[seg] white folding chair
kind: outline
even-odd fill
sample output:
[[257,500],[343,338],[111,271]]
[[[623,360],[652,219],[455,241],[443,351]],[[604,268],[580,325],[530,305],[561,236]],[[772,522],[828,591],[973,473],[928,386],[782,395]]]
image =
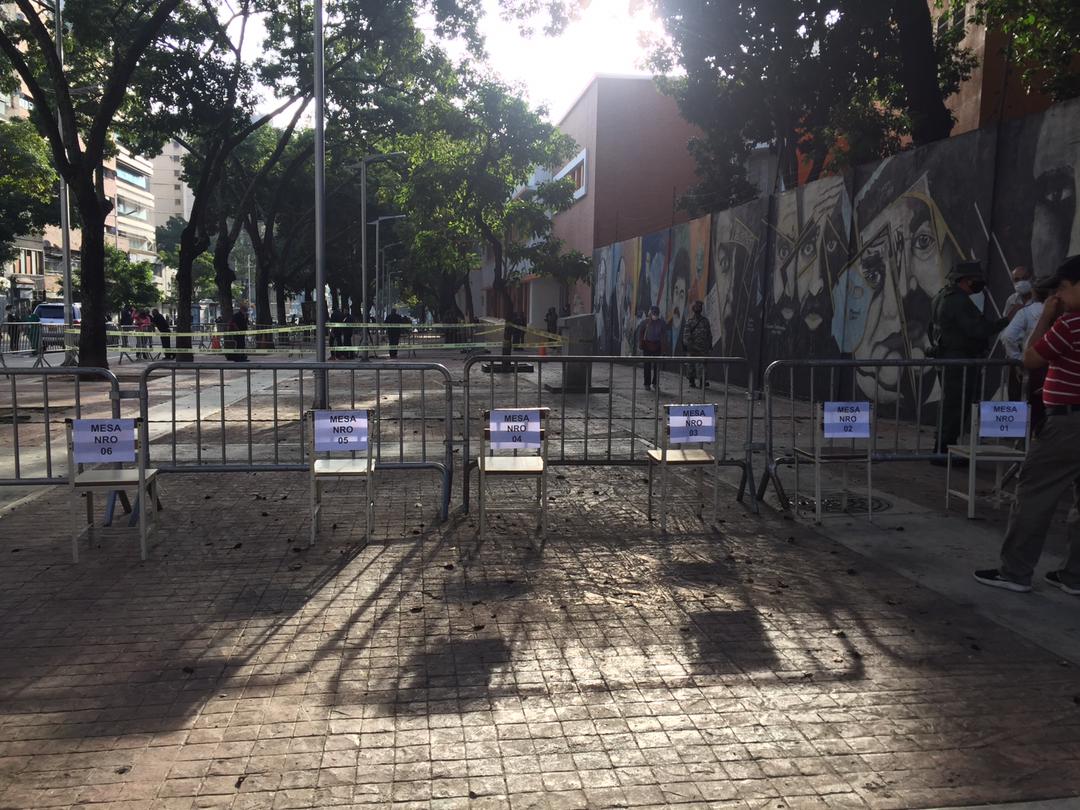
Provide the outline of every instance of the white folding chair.
[[[547,433],[542,424],[549,414],[549,408],[516,408],[485,411],[484,444],[478,461],[479,511],[479,539],[482,544],[486,533],[487,514],[495,512],[538,513],[540,534],[546,533],[546,517],[548,454]],[[486,505],[487,476],[508,477],[536,477],[535,507],[530,508],[503,508],[491,509]],[[510,451],[511,455],[496,455],[496,451]]]
[[718,432],[716,428],[716,404],[675,404],[665,406],[667,423],[663,434],[664,440],[661,447],[648,450],[649,469],[648,480],[648,519],[652,521],[654,467],[659,464],[661,476],[661,532],[667,532],[667,516],[669,500],[669,466],[690,466],[696,468],[697,490],[697,517],[703,518],[704,498],[703,469],[708,466],[713,467],[713,494],[712,523],[716,522],[718,507],[719,463]]
[[[873,520],[872,477],[873,440],[872,435],[872,404],[868,402],[825,402],[818,405],[816,412],[816,423],[812,432],[812,447],[810,451],[798,447],[794,447],[795,473],[795,513],[799,515],[800,499],[800,461],[808,461],[814,466],[815,522],[821,524],[823,517],[822,469],[824,465],[841,464],[841,512],[846,513],[848,495],[848,466],[855,463],[865,464],[867,512],[868,520]],[[865,439],[865,446],[860,448],[857,443]]]
[[[1028,453],[1030,440],[1028,403],[1023,401],[983,401],[972,405],[971,429],[968,443],[947,446],[946,487],[946,509],[949,510],[950,495],[967,501],[967,518],[975,519],[976,471],[978,462],[995,464],[995,482],[994,493],[998,504],[1005,495],[1002,489],[1004,474],[1003,465],[1021,463]],[[951,473],[954,458],[967,460],[968,465],[967,490],[963,491],[951,488]],[[1018,439],[1022,442],[1022,448],[1015,447]]]
[[[72,546],[73,562],[79,561],[78,541],[94,528],[93,495],[95,491],[110,492],[136,488],[141,560],[147,560],[147,511],[156,528],[159,503],[157,484],[158,470],[146,467],[146,447],[140,436],[141,419],[66,419],[69,494],[71,498],[73,523]],[[79,518],[79,495],[85,495],[85,522]],[[126,468],[117,465],[135,462],[135,468]]]
[[374,458],[370,448],[370,410],[312,410],[311,414],[310,477],[311,528],[309,546],[314,545],[318,538],[322,508],[322,485],[328,481],[365,479],[366,488],[364,513],[365,517],[364,541],[369,541],[373,520]]

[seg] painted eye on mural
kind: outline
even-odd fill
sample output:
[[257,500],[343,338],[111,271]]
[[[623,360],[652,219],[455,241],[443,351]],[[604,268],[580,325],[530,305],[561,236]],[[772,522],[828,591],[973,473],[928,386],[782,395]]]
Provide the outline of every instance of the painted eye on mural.
[[1062,167],[1042,174],[1036,181],[1038,201],[1043,205],[1054,206],[1071,202],[1075,194],[1075,181],[1071,167]]
[[786,261],[791,254],[792,251],[790,243],[784,241],[777,244],[777,257],[782,262]]
[[729,254],[724,250],[719,250],[717,254],[717,258],[715,263],[716,271],[721,274],[729,274],[731,267],[731,260]]
[[868,284],[876,290],[882,288],[885,272],[884,258],[879,254],[873,253],[869,253],[864,256],[861,266],[861,271],[864,278]]
[[829,237],[831,238],[826,239],[825,246],[826,251],[831,254],[835,252],[839,246],[839,240],[833,237]]
[[813,258],[816,252],[816,242],[812,241],[806,241],[800,248],[800,253],[803,259],[809,260],[809,259]]
[[930,230],[928,225],[922,225],[918,232],[913,235],[911,242],[913,252],[921,259],[928,259],[932,254],[936,246],[936,239]]

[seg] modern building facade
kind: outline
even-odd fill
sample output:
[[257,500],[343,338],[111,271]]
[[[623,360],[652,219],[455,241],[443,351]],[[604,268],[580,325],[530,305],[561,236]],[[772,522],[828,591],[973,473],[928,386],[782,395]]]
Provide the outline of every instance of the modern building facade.
[[154,198],[154,227],[163,227],[172,217],[180,217],[186,220],[190,218],[193,201],[193,194],[190,188],[182,179],[182,160],[186,151],[176,140],[170,140],[165,145],[161,154],[153,159],[153,169],[151,188]]

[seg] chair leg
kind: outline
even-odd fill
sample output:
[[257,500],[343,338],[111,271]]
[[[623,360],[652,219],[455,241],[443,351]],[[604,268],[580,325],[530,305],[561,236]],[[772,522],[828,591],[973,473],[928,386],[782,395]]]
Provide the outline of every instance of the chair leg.
[[697,508],[696,512],[699,520],[703,519],[704,499],[703,468],[699,466],[696,471],[697,483]]
[[140,546],[140,554],[141,560],[146,561],[147,557],[147,511],[154,508],[149,493],[149,486],[144,484],[138,495],[139,507],[138,514]]
[[367,476],[365,512],[365,543],[371,542],[375,517],[374,498],[374,489],[375,485],[374,476],[374,471]]
[[547,470],[546,465],[541,475],[541,503],[540,508],[541,530],[541,535],[546,537],[547,529]]
[[482,545],[485,539],[486,517],[485,480],[485,476],[482,470],[478,474],[478,491],[479,513],[479,541]]
[[823,509],[822,498],[821,463],[815,462],[814,471],[815,478],[814,482],[815,502],[815,522],[820,525],[822,522]]
[[976,477],[976,456],[974,452],[969,460],[968,477],[968,506],[967,515],[968,519],[975,519]]
[[952,454],[947,452],[946,467],[946,485],[945,508],[947,512],[950,506],[951,486]]
[[317,539],[319,515],[319,497],[318,490],[319,486],[318,479],[313,475],[311,485],[310,501],[311,509],[311,521],[309,541],[309,547],[314,545]]
[[661,516],[661,530],[665,535],[667,531],[667,508],[669,491],[668,488],[668,473],[667,464],[661,464],[661,502],[660,506]]
[[653,518],[653,487],[654,465],[650,458],[648,466],[648,485],[647,518],[651,522]]
[[83,525],[92,527],[94,523],[93,491],[88,489],[85,493],[86,523]]
[[78,543],[85,529],[85,523],[80,521],[79,514],[79,495],[77,491],[73,490],[72,498],[74,502],[71,510],[72,552],[72,557],[73,563],[79,563],[79,552]]

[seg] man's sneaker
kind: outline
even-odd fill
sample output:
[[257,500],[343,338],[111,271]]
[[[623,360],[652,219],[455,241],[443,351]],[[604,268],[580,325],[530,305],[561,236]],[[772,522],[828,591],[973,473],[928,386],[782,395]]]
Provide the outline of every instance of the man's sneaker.
[[1065,582],[1061,577],[1061,571],[1049,571],[1044,576],[1045,580],[1050,584],[1060,589],[1064,592],[1071,595],[1080,595],[1080,586],[1071,585]]
[[984,585],[1017,592],[1030,592],[1032,589],[1030,585],[1021,583],[1004,576],[996,569],[974,571],[974,579]]

